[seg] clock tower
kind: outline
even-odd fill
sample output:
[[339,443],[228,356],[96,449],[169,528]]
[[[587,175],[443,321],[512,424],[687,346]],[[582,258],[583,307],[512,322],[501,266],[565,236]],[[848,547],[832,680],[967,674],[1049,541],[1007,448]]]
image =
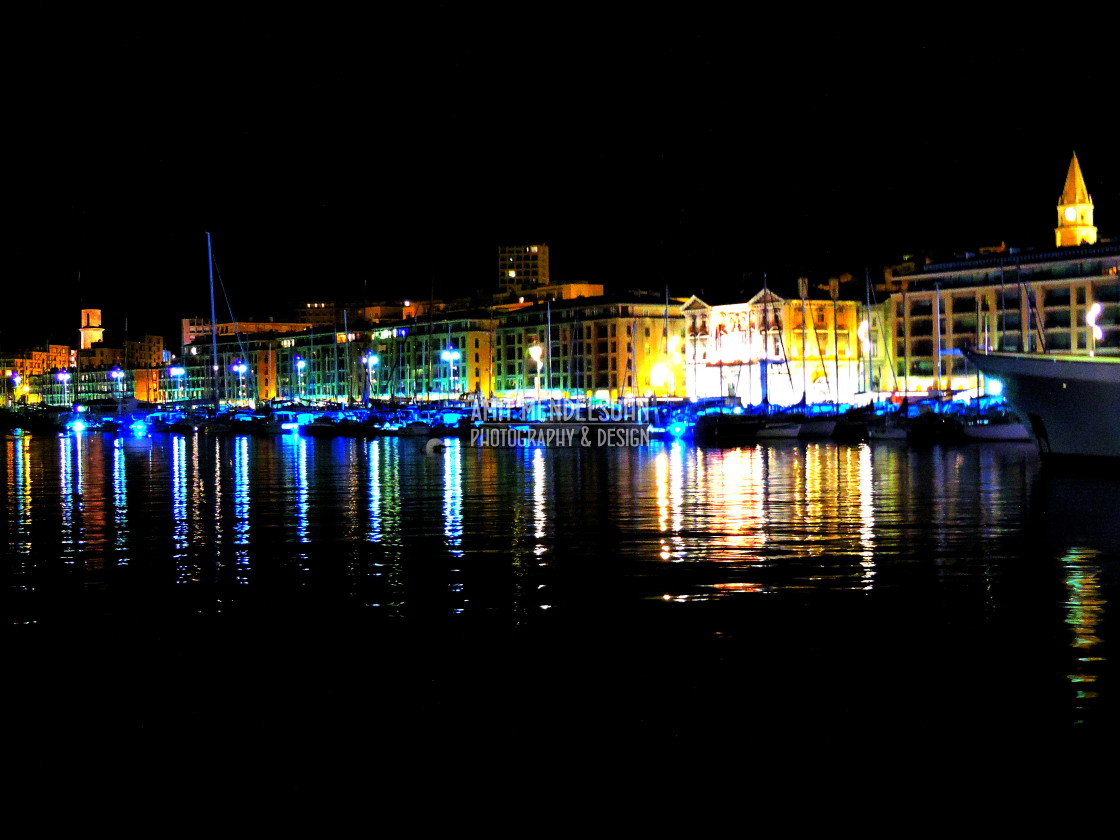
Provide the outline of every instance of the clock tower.
[[1055,230],[1057,248],[1084,244],[1095,244],[1097,239],[1097,230],[1093,223],[1093,203],[1085,185],[1076,154],[1074,154],[1066,178],[1064,188],[1057,205],[1058,217],[1058,226]]

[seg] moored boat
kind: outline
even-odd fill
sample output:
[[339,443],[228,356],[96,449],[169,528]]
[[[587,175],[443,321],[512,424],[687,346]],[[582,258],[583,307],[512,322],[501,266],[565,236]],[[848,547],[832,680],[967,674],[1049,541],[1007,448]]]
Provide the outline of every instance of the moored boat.
[[1004,398],[1016,413],[1027,422],[1038,444],[1043,462],[1074,462],[1104,459],[1120,461],[1120,357],[1026,353],[967,351],[967,359],[988,377],[1002,382]]
[[1029,441],[1033,438],[1028,427],[1013,415],[1007,414],[990,415],[967,419],[961,427],[961,433],[967,440],[982,441]]
[[787,420],[767,419],[755,433],[755,439],[793,439],[799,437],[802,427],[802,422],[795,420]]
[[757,434],[764,424],[764,418],[754,415],[729,412],[708,412],[697,417],[692,428],[693,438],[697,444],[716,446],[736,446],[746,443],[753,443],[757,438]]

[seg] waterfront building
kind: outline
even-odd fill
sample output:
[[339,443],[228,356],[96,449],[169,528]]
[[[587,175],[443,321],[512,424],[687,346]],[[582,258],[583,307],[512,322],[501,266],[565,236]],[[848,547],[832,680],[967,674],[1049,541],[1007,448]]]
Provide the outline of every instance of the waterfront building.
[[495,329],[493,363],[493,396],[518,401],[537,394],[554,397],[572,396],[613,401],[654,397],[685,397],[684,334],[681,302],[648,291],[549,301],[526,306],[503,314]]
[[983,379],[962,354],[967,347],[1063,354],[1120,355],[1120,242],[1098,239],[1093,222],[1093,208],[1076,156],[1072,161],[1058,205],[1057,247],[1039,251],[1003,247],[949,261],[916,265],[912,262],[887,271],[881,290],[887,294],[882,313],[887,330],[893,373],[900,390],[913,393],[980,395],[985,389]]
[[218,322],[216,329],[212,328],[210,320],[198,317],[181,320],[181,345],[185,346],[198,343],[210,342],[215,332],[220,337],[275,332],[275,333],[300,332],[312,327],[311,321],[287,322],[261,321],[233,322]]
[[0,367],[5,373],[5,379],[9,386],[6,391],[13,402],[27,404],[37,404],[43,401],[41,383],[53,372],[65,370],[74,364],[74,350],[64,345],[45,345],[47,346],[17,352],[0,359]]
[[838,299],[839,277],[829,281],[829,300],[810,298],[808,278],[800,278],[800,299],[786,299],[765,288],[747,302],[708,302],[694,295],[683,306],[686,333],[685,358],[687,393],[691,399],[723,398],[745,406],[832,403],[850,403],[880,387],[882,354],[873,347],[880,331],[876,328],[871,335],[867,307],[853,301]]
[[884,313],[891,341],[890,348],[900,389],[910,392],[963,392],[980,387],[978,372],[971,368],[962,354],[968,347],[985,347],[993,350],[1120,355],[1120,244],[1102,245],[1024,253],[1011,248],[1007,253],[923,266],[913,274],[888,277],[886,288],[890,290]]
[[139,339],[126,339],[124,343],[124,367],[131,370],[149,370],[156,369],[166,364],[170,359],[170,355],[165,346],[164,337],[146,335]]

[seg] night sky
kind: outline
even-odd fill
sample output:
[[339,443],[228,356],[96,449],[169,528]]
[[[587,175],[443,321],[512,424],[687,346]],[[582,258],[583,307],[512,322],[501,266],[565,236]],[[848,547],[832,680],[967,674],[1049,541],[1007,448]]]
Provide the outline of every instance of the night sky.
[[1115,54],[1077,39],[1090,56],[1075,72],[1083,95],[1064,99],[1060,56],[1049,43],[1006,39],[994,50],[988,36],[894,37],[822,25],[827,38],[692,11],[654,20],[650,6],[608,14],[572,7],[521,12],[507,20],[438,3],[390,16],[275,18],[233,22],[196,11],[179,19],[95,18],[13,29],[8,196],[11,213],[0,349],[76,340],[80,307],[101,308],[114,345],[124,332],[164,334],[175,349],[178,318],[209,315],[205,231],[212,232],[217,270],[237,320],[284,316],[288,300],[450,296],[494,286],[498,245],[548,242],[554,280],[689,293],[756,293],[763,273],[778,292],[792,293],[799,273],[818,279],[893,263],[909,252],[963,252],[1003,242],[1025,248],[1052,244],[1056,203],[1072,153],[1076,150],[1096,206],[1101,236],[1120,236],[1120,160],[1117,154]]

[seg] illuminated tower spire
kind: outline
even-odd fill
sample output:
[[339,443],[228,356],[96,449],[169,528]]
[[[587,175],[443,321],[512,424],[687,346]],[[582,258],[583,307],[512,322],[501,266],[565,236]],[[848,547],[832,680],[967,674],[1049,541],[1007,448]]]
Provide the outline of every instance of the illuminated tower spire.
[[1076,154],[1074,154],[1068,170],[1063,190],[1057,206],[1058,216],[1058,226],[1055,230],[1057,248],[1084,244],[1095,244],[1097,239],[1097,230],[1093,223],[1093,203],[1085,184]]

